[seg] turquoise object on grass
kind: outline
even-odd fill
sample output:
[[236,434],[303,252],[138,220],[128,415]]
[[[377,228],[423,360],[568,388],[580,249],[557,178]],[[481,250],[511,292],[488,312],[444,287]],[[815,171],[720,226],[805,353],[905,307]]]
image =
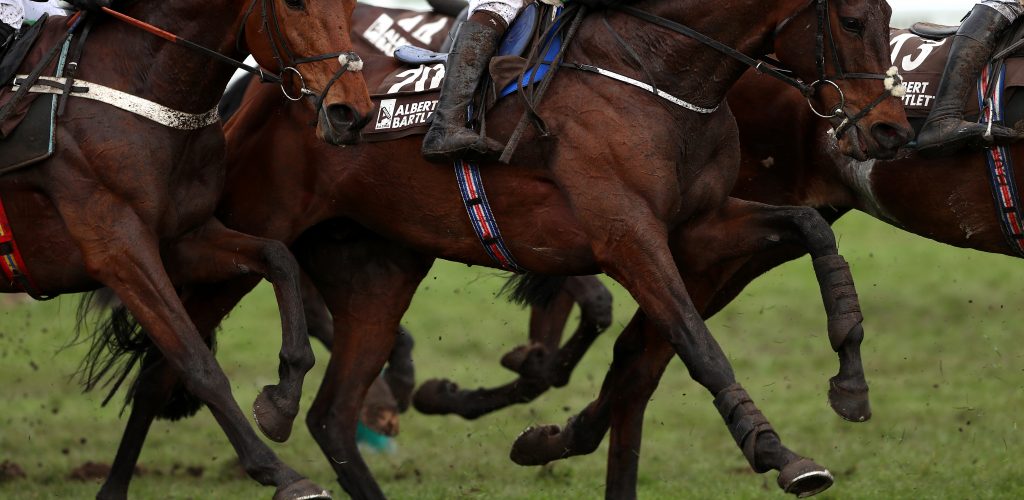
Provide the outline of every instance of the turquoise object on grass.
[[376,432],[365,426],[362,422],[358,422],[357,425],[356,439],[358,444],[363,445],[374,451],[382,453],[391,453],[395,451],[397,447],[392,438]]

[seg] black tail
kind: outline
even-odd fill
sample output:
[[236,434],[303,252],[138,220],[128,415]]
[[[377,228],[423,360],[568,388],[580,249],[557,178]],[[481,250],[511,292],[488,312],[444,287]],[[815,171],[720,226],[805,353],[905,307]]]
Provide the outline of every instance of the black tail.
[[[127,392],[122,410],[130,404],[138,391],[139,377],[141,373],[154,368],[163,362],[163,356],[128,310],[117,301],[110,301],[111,292],[103,290],[84,294],[76,314],[76,332],[73,343],[77,343],[84,331],[92,331],[87,335],[90,346],[76,373],[85,393],[100,387],[108,391],[102,403],[107,405],[136,367],[141,365],[141,370],[132,381]],[[166,403],[159,413],[158,418],[174,420],[193,415],[201,408],[202,403],[192,395],[179,383]]]
[[543,308],[548,306],[562,289],[566,278],[565,276],[556,276],[526,273],[515,275],[508,280],[499,292],[499,296],[507,294],[509,301],[519,305]]

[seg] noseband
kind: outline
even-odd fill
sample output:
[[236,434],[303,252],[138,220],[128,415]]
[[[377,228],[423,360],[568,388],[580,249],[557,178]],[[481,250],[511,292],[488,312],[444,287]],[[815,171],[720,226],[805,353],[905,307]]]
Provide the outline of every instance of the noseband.
[[[754,59],[739,51],[689,27],[649,13],[631,6],[616,6],[618,10],[640,19],[692,38],[762,73],[775,78],[797,89],[805,96],[812,111],[818,116],[829,120],[835,130],[836,138],[840,137],[887,98],[903,96],[903,81],[896,68],[892,66],[885,74],[863,73],[848,73],[843,70],[838,51],[832,35],[832,27],[829,12],[829,0],[811,0],[804,6],[777,25],[774,33],[776,37],[812,4],[816,6],[818,30],[815,51],[818,79],[809,85],[791,75],[792,71],[784,69],[784,65],[768,57]],[[885,90],[868,105],[851,116],[846,111],[846,97],[836,80],[866,79],[883,80]],[[838,92],[841,101],[827,114],[815,110],[812,100],[820,88],[828,85]],[[836,76],[828,76],[826,72],[825,39],[827,33],[830,43],[833,62],[837,70]]]

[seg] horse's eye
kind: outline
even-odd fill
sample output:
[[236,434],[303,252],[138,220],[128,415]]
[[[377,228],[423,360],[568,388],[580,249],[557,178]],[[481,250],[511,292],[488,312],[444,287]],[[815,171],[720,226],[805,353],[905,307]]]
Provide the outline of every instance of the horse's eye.
[[857,34],[863,34],[865,29],[865,25],[859,19],[847,17],[842,17],[841,22],[843,29],[852,33]]
[[301,10],[305,8],[305,0],[285,0],[286,5],[290,8],[298,10]]

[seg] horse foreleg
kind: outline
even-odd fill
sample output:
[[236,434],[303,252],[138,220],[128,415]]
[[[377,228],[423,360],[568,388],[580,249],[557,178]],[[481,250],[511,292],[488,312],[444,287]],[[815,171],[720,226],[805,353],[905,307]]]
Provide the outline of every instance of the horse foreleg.
[[333,322],[322,297],[309,277],[305,272],[300,272],[300,287],[304,312],[308,330],[308,335],[320,341],[329,352],[332,348],[333,340]]
[[[192,323],[163,266],[155,235],[130,208],[114,209],[105,214],[113,223],[88,218],[89,214],[76,206],[59,208],[67,227],[78,244],[84,259],[87,272],[96,280],[110,287],[136,319],[156,346],[181,378],[187,389],[207,404],[238,454],[241,462],[250,476],[262,484],[277,486],[277,498],[287,499],[327,497],[325,490],[315,485],[281,462],[269,448],[259,440],[232,396],[229,381]],[[110,201],[107,206],[118,207],[117,201]],[[104,228],[101,232],[91,232],[98,227]]]
[[241,276],[255,274],[264,277],[272,283],[279,307],[282,326],[282,343],[280,351],[279,384],[264,387],[253,404],[253,413],[258,426],[265,435],[274,441],[283,442],[290,436],[293,422],[298,413],[304,376],[314,365],[314,357],[310,344],[299,288],[300,271],[288,248],[282,242],[250,236],[228,229],[215,219],[182,239],[167,256],[168,268],[182,275],[181,281],[185,283],[207,282],[214,283]]
[[[694,249],[687,258],[694,260],[702,258],[696,254],[701,247],[730,249],[717,257],[764,255],[766,251],[772,252],[764,259],[753,259],[748,265],[759,271],[771,267],[792,257],[792,248],[798,248],[810,254],[818,281],[828,321],[828,336],[832,347],[838,354],[840,365],[838,374],[830,379],[829,400],[834,411],[845,419],[856,422],[866,421],[871,415],[866,382],[860,354],[860,346],[864,335],[859,301],[849,266],[838,252],[834,235],[829,224],[816,210],[806,207],[777,207],[730,198],[716,220],[716,224],[726,225],[727,230],[715,229],[689,235],[693,241],[680,245],[681,249]],[[735,274],[741,279],[752,274],[750,270],[741,267]],[[726,296],[736,286],[731,283],[722,284]]]
[[[158,351],[151,351],[144,356],[136,379],[130,387],[129,401],[131,412],[110,472],[97,497],[101,500],[118,500],[127,498],[128,488],[148,432],[153,421],[157,417],[175,419],[190,414],[199,408],[192,406],[178,376]],[[184,301],[185,307],[200,333],[209,344],[218,324],[238,302],[256,283],[251,280],[236,280],[227,285],[212,287],[190,287]],[[167,407],[176,393],[176,408]]]
[[295,251],[324,298],[333,317],[335,334],[331,357],[324,380],[306,418],[307,426],[335,470],[340,484],[353,498],[366,499],[384,498],[383,494],[362,458],[356,443],[356,426],[367,390],[377,377],[393,349],[401,318],[408,307],[416,288],[429,270],[432,259],[423,257],[370,235],[357,240],[353,237],[343,243],[326,241],[313,243],[308,239]]

